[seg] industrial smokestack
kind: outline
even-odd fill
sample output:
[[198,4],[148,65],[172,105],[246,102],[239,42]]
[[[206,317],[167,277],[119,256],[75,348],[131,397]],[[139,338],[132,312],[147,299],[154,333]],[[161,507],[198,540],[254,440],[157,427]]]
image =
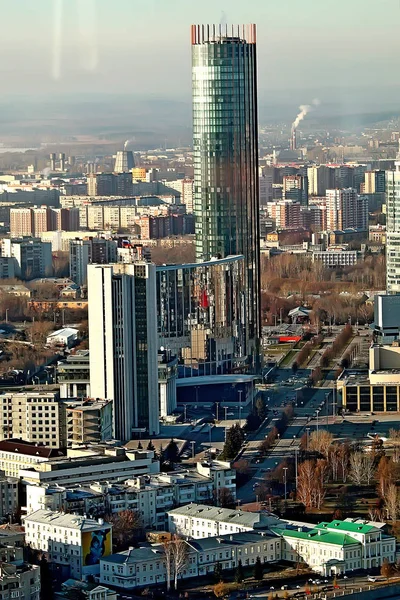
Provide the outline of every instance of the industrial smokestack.
[[291,149],[293,151],[297,149],[297,132],[295,127],[292,127],[291,131],[290,146],[290,151]]

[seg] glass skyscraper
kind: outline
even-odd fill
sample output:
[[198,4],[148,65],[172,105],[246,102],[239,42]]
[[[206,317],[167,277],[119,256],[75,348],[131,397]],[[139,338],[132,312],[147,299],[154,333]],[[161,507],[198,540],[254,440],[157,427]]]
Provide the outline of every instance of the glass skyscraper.
[[200,262],[232,255],[244,255],[242,286],[244,292],[245,330],[245,354],[255,361],[260,334],[259,216],[258,173],[257,75],[256,70],[256,32],[255,25],[232,27],[192,25],[193,133],[194,155],[194,202],[196,245],[196,260]]
[[386,172],[386,201],[387,223],[386,258],[387,280],[387,292],[392,294],[396,293],[400,293],[400,146],[395,165],[397,170]]

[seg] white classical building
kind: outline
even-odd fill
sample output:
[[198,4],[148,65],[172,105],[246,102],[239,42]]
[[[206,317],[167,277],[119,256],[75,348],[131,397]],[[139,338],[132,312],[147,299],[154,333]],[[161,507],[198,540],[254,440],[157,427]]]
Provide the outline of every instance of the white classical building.
[[[217,562],[221,563],[221,568],[225,570],[235,569],[241,560],[243,567],[254,566],[258,556],[263,564],[280,561],[281,551],[281,539],[273,534],[250,531],[222,536],[192,540],[187,540],[187,551],[186,564],[179,576],[179,579],[193,578],[206,575],[213,572]],[[133,549],[106,557],[101,560],[100,575],[100,583],[126,590],[132,590],[133,588],[165,583],[167,579],[165,553],[163,544],[154,544],[150,546]]]
[[25,541],[32,549],[45,552],[49,562],[59,565],[67,577],[81,579],[84,574],[95,574],[99,572],[100,557],[110,555],[112,551],[112,525],[101,520],[95,520],[72,514],[68,514],[46,510],[39,510],[23,518],[25,529]]

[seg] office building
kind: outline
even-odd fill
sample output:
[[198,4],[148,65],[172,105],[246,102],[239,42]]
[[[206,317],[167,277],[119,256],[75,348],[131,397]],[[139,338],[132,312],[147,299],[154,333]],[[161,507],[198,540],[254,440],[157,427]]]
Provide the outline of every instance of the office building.
[[256,25],[237,27],[192,25],[192,45],[194,200],[196,243],[196,261],[201,262],[217,257],[222,258],[232,255],[244,255],[243,289],[246,332],[244,353],[254,362],[260,336],[259,214],[258,153],[256,46]]
[[178,356],[180,376],[228,374],[244,363],[246,330],[245,311],[245,299],[241,283],[241,276],[244,259],[241,255],[200,263],[156,266],[157,292],[157,325],[159,344]]
[[15,262],[15,276],[21,279],[31,279],[51,276],[53,270],[52,261],[52,254],[51,243],[47,242],[43,242],[39,239],[28,238],[14,239],[5,238],[1,240],[1,255],[4,257],[12,257]]
[[400,146],[395,165],[395,171],[386,171],[386,204],[387,226],[386,257],[387,283],[387,292],[391,294],[400,293]]
[[160,417],[162,418],[173,414],[177,407],[177,388],[176,383],[178,375],[178,358],[169,351],[162,347],[161,347],[158,353],[158,383],[159,405]]
[[87,239],[78,239],[71,241],[69,246],[70,264],[70,278],[78,285],[86,285],[87,281],[87,268],[89,264],[107,264],[117,262],[117,242],[103,238],[89,238]]
[[50,159],[50,171],[54,173],[56,169],[56,154],[54,153],[50,153],[49,157]]
[[312,254],[312,258],[313,262],[317,261],[321,262],[325,268],[344,268],[348,267],[353,266],[357,263],[358,259],[357,251],[350,250],[332,247],[322,251],[314,251]]
[[144,262],[131,264],[124,264],[100,266],[89,265],[88,272],[89,326],[91,395],[97,398],[112,399],[114,403],[114,434],[118,439],[130,440],[135,432],[147,432],[151,435],[156,435],[159,430],[158,369],[157,353],[158,349],[156,311],[156,279],[155,266]]
[[90,397],[90,379],[89,350],[77,350],[75,354],[71,354],[64,360],[59,362],[57,366],[57,381],[60,386],[60,398],[86,398]]
[[118,151],[116,155],[114,170],[115,173],[131,173],[135,165],[134,164],[133,152],[125,149],[122,151]]
[[341,230],[350,228],[354,228],[368,231],[368,198],[365,196],[360,196],[354,188],[347,188],[345,189],[334,189],[326,191],[327,227],[328,231]]
[[[70,578],[81,579],[86,575],[99,573],[99,566],[100,556],[106,557],[112,553],[112,525],[100,519],[96,520],[76,515],[46,510],[39,510],[23,518],[25,529],[25,542],[34,550],[45,552],[50,563],[57,565],[64,578]],[[92,551],[94,541],[98,542],[95,546],[97,552]]]
[[307,176],[298,174],[296,175],[289,175],[283,177],[283,200],[291,200],[300,204],[304,206],[308,206],[308,180]]
[[[33,447],[30,455],[18,456],[18,450],[24,451],[26,446],[14,440],[11,442],[0,442],[0,457],[7,466],[16,466],[18,475],[24,485],[79,485],[84,486],[97,482],[114,482],[123,481],[140,476],[159,472],[159,460],[154,458],[154,452],[141,450],[127,451],[120,447],[114,447],[108,444],[97,445],[74,448],[68,450],[68,457],[62,456],[56,456],[56,451],[52,449],[53,455],[49,456],[44,452],[50,450],[40,447],[36,456]],[[36,457],[31,463],[26,464],[29,457]],[[8,455],[2,452],[3,447],[8,448]],[[39,456],[43,459],[40,462],[36,460]]]
[[400,338],[400,321],[399,317],[400,313],[400,294],[377,294],[374,299],[374,334],[376,339],[379,343],[388,344]]
[[47,462],[52,458],[62,456],[62,453],[56,449],[43,446],[38,446],[37,443],[32,443],[17,439],[10,439],[0,441],[0,469],[4,472],[6,477],[20,477],[20,469],[33,469],[41,463]]

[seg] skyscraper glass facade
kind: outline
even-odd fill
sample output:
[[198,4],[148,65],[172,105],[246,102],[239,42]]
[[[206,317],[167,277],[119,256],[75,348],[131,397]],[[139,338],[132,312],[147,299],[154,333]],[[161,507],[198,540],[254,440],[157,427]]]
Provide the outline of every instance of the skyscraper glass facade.
[[244,369],[245,357],[245,295],[241,283],[244,260],[244,256],[233,256],[228,258],[200,263],[160,266],[156,268],[157,320],[159,346],[167,348],[177,355],[179,360],[179,376],[187,376],[222,374]]
[[256,50],[255,25],[231,28],[193,25],[192,30],[193,136],[194,152],[194,202],[196,245],[196,260],[200,262],[223,257],[240,254],[244,256],[242,283],[245,317],[245,355],[254,355],[260,333],[259,246],[258,148]]

